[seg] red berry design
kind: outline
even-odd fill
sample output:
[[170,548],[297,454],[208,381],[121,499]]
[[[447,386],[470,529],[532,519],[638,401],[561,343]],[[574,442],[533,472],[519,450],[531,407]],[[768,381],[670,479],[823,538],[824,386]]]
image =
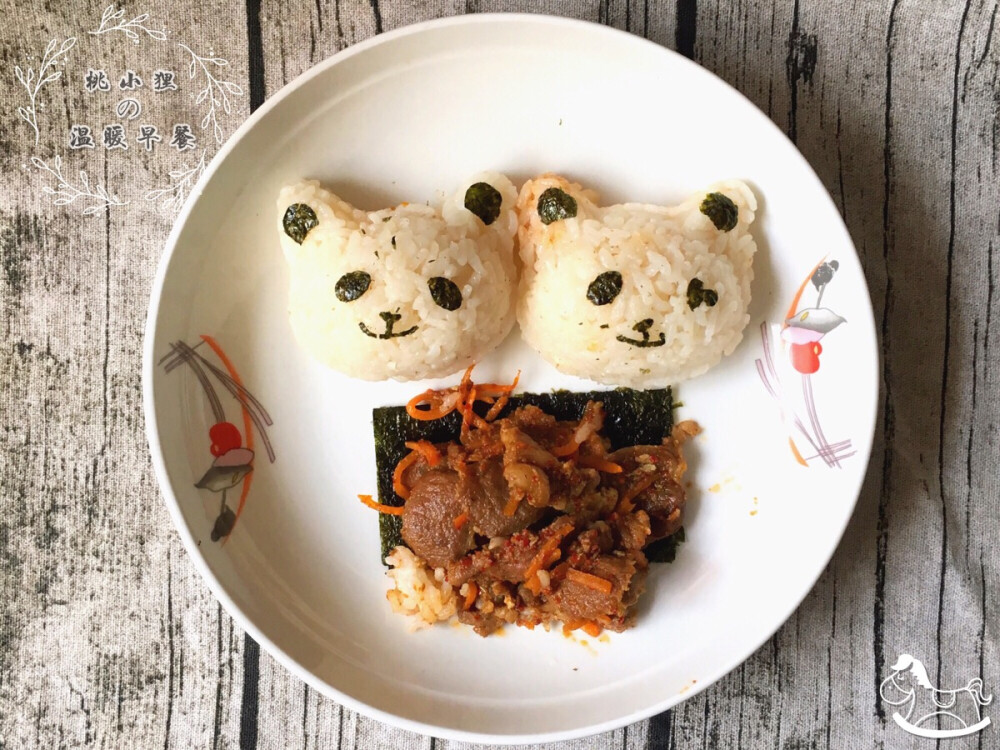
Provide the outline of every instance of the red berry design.
[[231,423],[227,422],[221,422],[212,426],[209,431],[209,435],[211,442],[210,450],[213,456],[218,457],[231,450],[242,446],[242,438],[239,429]]

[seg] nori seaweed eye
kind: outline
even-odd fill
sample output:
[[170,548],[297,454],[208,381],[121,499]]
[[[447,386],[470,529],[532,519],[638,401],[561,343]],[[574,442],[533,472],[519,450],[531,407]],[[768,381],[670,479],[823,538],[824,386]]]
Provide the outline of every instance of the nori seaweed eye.
[[709,307],[713,307],[718,301],[718,293],[714,290],[705,288],[703,282],[695,276],[689,283],[686,294],[689,308],[693,311],[703,303]]
[[359,271],[355,271],[342,275],[335,285],[335,295],[340,301],[345,303],[355,301],[366,293],[370,286],[371,282],[371,277],[367,272]]
[[297,203],[289,206],[283,217],[283,227],[286,234],[297,243],[301,245],[310,230],[319,224],[315,211],[309,205],[302,203]]
[[480,218],[485,225],[489,226],[497,219],[500,214],[502,202],[502,196],[496,188],[485,182],[477,182],[469,187],[466,192],[464,202],[465,208]]
[[718,230],[728,232],[737,226],[738,218],[738,209],[735,203],[727,196],[718,192],[708,193],[700,206],[700,211],[709,218]]
[[432,277],[428,282],[428,287],[434,302],[440,307],[446,310],[451,311],[457,310],[462,304],[462,295],[460,290],[456,284],[450,280],[444,277]]
[[550,187],[543,192],[537,201],[537,210],[542,223],[547,225],[559,220],[576,217],[578,209],[576,200],[566,192],[556,187]]
[[600,274],[589,284],[587,291],[587,299],[596,306],[601,306],[609,304],[620,294],[623,284],[623,277],[618,271],[608,271]]

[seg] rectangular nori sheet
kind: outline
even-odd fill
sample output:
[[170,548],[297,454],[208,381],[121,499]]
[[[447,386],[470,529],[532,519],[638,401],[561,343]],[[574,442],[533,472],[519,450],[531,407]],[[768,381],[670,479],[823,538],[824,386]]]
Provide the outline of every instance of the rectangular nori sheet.
[[[603,432],[610,439],[612,450],[633,445],[657,445],[670,434],[673,426],[673,401],[671,389],[639,390],[622,388],[611,391],[527,393],[512,396],[501,417],[522,405],[535,405],[560,420],[579,420],[588,401],[594,400],[603,402],[606,415]],[[404,501],[393,491],[393,473],[398,463],[409,451],[404,442],[423,439],[436,443],[459,439],[461,416],[457,411],[435,421],[420,421],[409,417],[404,406],[373,408],[373,422],[379,502],[391,506],[401,506]],[[381,513],[379,517],[382,561],[393,548],[403,543],[400,533],[402,524],[402,517]],[[679,533],[646,547],[651,561],[671,562],[678,543],[683,540],[683,534]],[[477,412],[484,413],[489,406],[477,403]]]

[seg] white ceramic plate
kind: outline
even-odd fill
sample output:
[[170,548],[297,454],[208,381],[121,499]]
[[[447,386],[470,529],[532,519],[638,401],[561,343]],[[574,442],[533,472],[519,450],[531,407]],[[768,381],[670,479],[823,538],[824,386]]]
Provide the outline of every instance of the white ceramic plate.
[[[443,737],[498,742],[567,738],[614,728],[664,710],[710,685],[744,660],[787,619],[824,569],[854,508],[871,447],[877,392],[877,348],[869,297],[853,245],[829,196],[802,156],[761,112],[710,73],[662,47],[604,27],[542,16],[456,17],[399,30],[350,48],[304,74],[266,103],[226,145],[185,207],[170,237],[151,301],[144,364],[147,427],[156,472],[181,538],[212,590],[242,626],[284,665],[315,688],[354,709],[401,727]],[[405,201],[432,200],[483,168],[502,170],[518,182],[544,171],[559,171],[600,190],[605,201],[675,202],[721,178],[738,177],[751,183],[760,201],[751,320],[739,349],[709,374],[679,387],[680,417],[697,419],[706,430],[693,447],[687,540],[674,564],[653,566],[635,629],[600,640],[508,628],[503,636],[481,639],[468,629],[445,626],[412,634],[385,601],[375,513],[358,503],[356,493],[375,491],[371,407],[404,402],[424,384],[361,383],[325,370],[296,349],[286,318],[286,272],[275,231],[274,201],[283,182],[316,177],[359,206],[372,209]],[[221,415],[246,434],[242,409],[223,383],[233,370],[273,421],[253,427],[255,470],[227,493],[229,507],[246,504],[226,545],[210,540],[222,495],[193,486],[212,465],[208,429]],[[824,337],[819,358],[812,341],[793,350],[800,368],[818,370],[807,377],[792,369],[792,347],[781,340],[781,321],[816,305],[819,292],[808,280],[824,257],[840,265],[821,302],[847,320]],[[527,349],[515,331],[477,370],[478,379],[507,378],[520,367],[524,390],[591,389],[594,384],[559,375]],[[167,370],[173,343],[193,345],[217,406],[189,363]]]

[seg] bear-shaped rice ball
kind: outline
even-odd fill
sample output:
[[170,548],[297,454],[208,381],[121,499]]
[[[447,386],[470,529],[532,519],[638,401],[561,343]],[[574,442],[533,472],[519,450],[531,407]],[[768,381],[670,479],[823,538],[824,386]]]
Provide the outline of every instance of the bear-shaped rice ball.
[[517,318],[526,342],[559,371],[613,386],[660,387],[702,374],[737,347],[747,322],[755,243],[749,231],[757,201],[748,186],[737,180],[722,182],[674,207],[630,203],[600,208],[596,194],[556,175],[543,175],[524,184],[517,202],[521,272]]
[[403,381],[447,376],[466,367],[493,349],[507,336],[515,320],[516,270],[513,246],[516,229],[516,188],[504,175],[484,172],[472,178],[437,209],[421,204],[405,204],[372,212],[361,211],[310,180],[283,188],[277,203],[277,227],[290,272],[289,309],[291,326],[298,343],[317,360],[349,376],[369,380],[393,379]]

